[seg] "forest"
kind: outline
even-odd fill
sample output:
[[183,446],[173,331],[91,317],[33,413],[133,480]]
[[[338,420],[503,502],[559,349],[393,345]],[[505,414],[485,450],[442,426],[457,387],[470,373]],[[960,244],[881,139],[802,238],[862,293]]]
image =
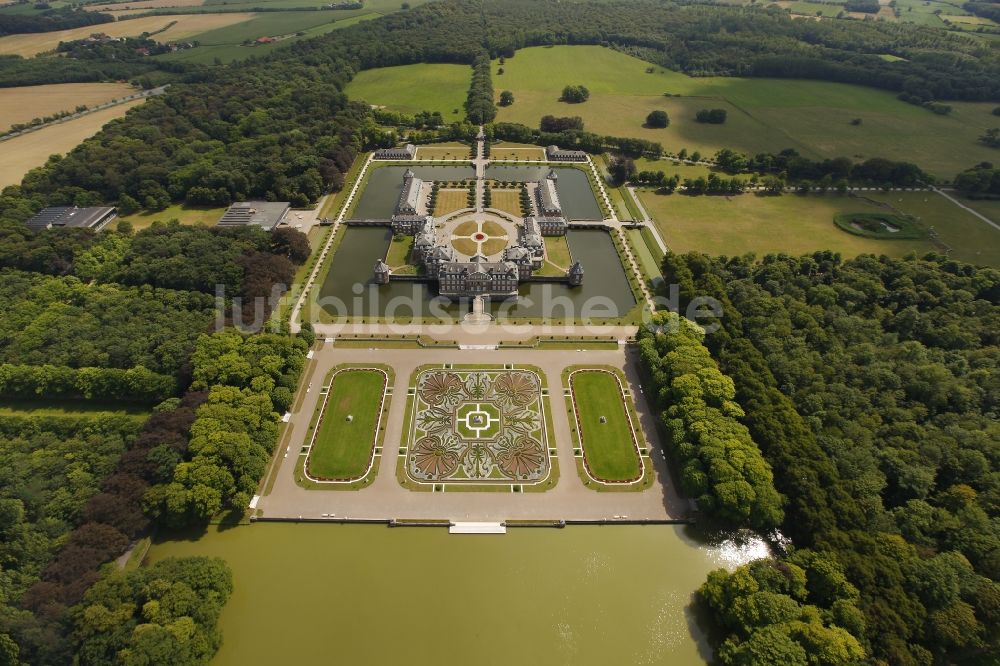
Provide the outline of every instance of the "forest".
[[[824,627],[847,629],[870,657],[892,664],[977,663],[1000,648],[1000,532],[997,519],[1000,508],[1000,428],[995,418],[1000,392],[1000,271],[974,267],[934,255],[899,260],[865,255],[845,262],[836,254],[823,252],[801,257],[784,256],[713,258],[698,254],[666,256],[663,267],[667,282],[679,284],[683,304],[695,296],[713,296],[724,305],[720,329],[705,336],[705,343],[735,386],[735,399],[745,412],[744,422],[773,471],[775,488],[787,499],[781,530],[793,543],[788,556],[711,578],[700,595],[728,633],[724,653],[733,655],[729,663],[766,664],[754,651],[779,635],[790,654],[813,651],[801,626],[803,598],[790,563],[802,569],[809,587],[819,575],[805,551],[843,571],[846,581],[857,590],[844,597],[860,611],[837,620],[836,596],[820,604]],[[733,617],[730,604],[747,605],[742,617]],[[754,598],[757,591],[782,597]],[[851,643],[840,635],[843,650]],[[729,578],[746,577],[745,585]]]
[[63,7],[56,9],[48,9],[34,14],[16,14],[0,13],[0,36],[12,34],[49,32],[69,29],[78,27],[111,22],[115,20],[113,16],[105,13],[85,11],[68,7]]

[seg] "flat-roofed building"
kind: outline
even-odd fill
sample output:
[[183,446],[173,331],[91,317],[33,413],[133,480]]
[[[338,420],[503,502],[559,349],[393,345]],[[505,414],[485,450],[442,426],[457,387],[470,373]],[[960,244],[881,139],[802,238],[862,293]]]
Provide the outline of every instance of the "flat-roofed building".
[[284,221],[290,208],[290,202],[247,201],[232,204],[215,225],[219,227],[257,226],[267,231],[271,231]]
[[566,161],[583,162],[587,161],[587,152],[576,150],[564,150],[555,145],[546,146],[546,155],[548,160],[553,161]]
[[47,207],[25,222],[26,226],[33,231],[58,228],[85,228],[97,231],[102,229],[118,215],[115,207]]
[[395,147],[375,150],[373,155],[374,159],[387,160],[411,160],[415,158],[416,150],[416,146],[412,144],[408,144],[402,147]]

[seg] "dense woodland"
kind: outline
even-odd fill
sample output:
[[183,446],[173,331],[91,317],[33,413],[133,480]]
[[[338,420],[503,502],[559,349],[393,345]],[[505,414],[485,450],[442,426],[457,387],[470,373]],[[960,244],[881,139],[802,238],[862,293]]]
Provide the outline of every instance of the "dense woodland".
[[[721,368],[735,383],[735,398],[745,412],[743,420],[774,472],[775,487],[786,499],[783,530],[797,549],[810,549],[844,571],[862,616],[836,622],[832,599],[823,602],[825,622],[849,630],[872,658],[892,664],[985,663],[1000,650],[1000,501],[1000,428],[996,419],[1000,388],[1000,273],[941,258],[897,260],[864,256],[846,262],[830,252],[801,257],[770,256],[759,262],[748,257],[712,259],[699,254],[667,256],[664,277],[680,286],[683,302],[695,296],[713,296],[725,306],[720,329],[704,338]],[[733,664],[765,664],[766,658],[751,659],[752,647],[778,632],[811,650],[793,624],[801,619],[786,598],[770,610],[734,618],[726,607],[757,590],[789,597],[799,605],[805,597],[795,587],[800,576],[779,560],[735,573],[758,580],[753,586],[731,583],[721,574],[710,580],[702,595],[726,630]],[[810,582],[818,573],[792,556]]]
[[23,33],[38,33],[65,30],[85,26],[111,22],[115,20],[112,15],[98,12],[92,12],[66,7],[55,9],[47,9],[38,13],[26,14],[16,14],[0,13],[0,36]]

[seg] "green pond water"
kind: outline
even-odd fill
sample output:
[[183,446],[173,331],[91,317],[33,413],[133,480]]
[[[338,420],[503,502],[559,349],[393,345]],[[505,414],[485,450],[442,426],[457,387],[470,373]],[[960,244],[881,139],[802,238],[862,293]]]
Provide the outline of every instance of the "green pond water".
[[403,173],[410,168],[416,177],[430,181],[456,181],[475,178],[475,170],[470,166],[415,166],[384,166],[372,169],[368,176],[368,180],[351,216],[350,219],[389,219],[394,212],[396,203],[402,190]]
[[730,549],[708,546],[692,538],[692,529],[679,526],[573,526],[563,529],[514,527],[507,535],[450,535],[445,528],[390,528],[379,525],[261,523],[220,530],[214,527],[198,539],[171,541],[154,545],[148,557],[153,561],[172,556],[204,555],[225,558],[234,573],[235,590],[220,618],[224,644],[213,663],[217,666],[342,664],[477,665],[542,664],[602,665],[667,664],[674,666],[705,663],[710,653],[692,607],[692,595],[711,569],[733,564]]
[[[387,285],[374,285],[373,268],[376,260],[384,257],[392,236],[389,227],[347,227],[328,274],[319,291],[319,305],[332,314],[355,317],[375,316],[456,318],[469,310],[468,304],[448,304],[437,300],[432,304],[435,293],[432,285],[412,282],[392,282]],[[613,241],[606,231],[591,229],[573,229],[568,232],[568,242],[573,258],[580,261],[585,271],[583,285],[574,288],[564,284],[524,283],[520,286],[520,298],[516,304],[492,303],[490,309],[496,317],[545,317],[551,319],[583,318],[600,319],[624,316],[636,303]]]
[[[557,190],[564,215],[571,220],[602,220],[603,215],[586,173],[578,169],[570,167],[554,167],[557,174]],[[537,181],[545,177],[553,167],[511,166],[491,166],[487,167],[486,178],[502,181]]]

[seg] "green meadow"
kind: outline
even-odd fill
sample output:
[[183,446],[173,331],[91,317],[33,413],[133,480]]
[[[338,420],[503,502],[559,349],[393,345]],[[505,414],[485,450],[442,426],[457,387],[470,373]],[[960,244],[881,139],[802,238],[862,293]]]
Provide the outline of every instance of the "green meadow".
[[[660,195],[646,189],[638,194],[670,250],[677,252],[697,251],[712,255],[740,255],[751,252],[761,256],[770,253],[802,254],[820,250],[832,250],[848,257],[869,253],[899,257],[909,253],[942,252],[950,246],[950,256],[970,263],[1000,267],[1000,232],[937,194],[930,192],[864,192],[864,198],[836,194],[764,196],[747,194],[730,197],[710,196]],[[926,240],[884,240],[864,237],[843,231],[834,224],[834,216],[846,213],[893,213],[913,216],[921,228],[937,232],[941,244]]]
[[[991,112],[996,104],[955,102],[953,113],[945,117],[900,101],[890,92],[853,85],[815,81],[718,77],[690,77],[599,46],[558,46],[521,49],[503,65],[504,73],[498,76],[499,62],[494,62],[494,90],[512,90],[515,104],[499,109],[498,120],[537,126],[542,115],[582,116],[587,130],[609,135],[638,137],[658,141],[671,153],[684,148],[710,156],[723,146],[749,153],[793,148],[812,158],[846,156],[857,160],[879,157],[911,161],[944,180],[980,161],[996,160],[995,151],[976,142],[980,134],[997,123]],[[568,84],[584,84],[592,92],[589,100],[578,105],[557,101],[563,86]],[[698,124],[693,117],[702,108],[726,108],[729,120],[723,125]],[[667,111],[671,121],[667,129],[643,128],[648,112],[658,109]],[[851,125],[853,119],[861,119],[861,125]]]
[[472,68],[464,65],[448,64],[415,64],[366,70],[358,73],[345,89],[350,98],[385,107],[391,110],[409,113],[424,111],[440,111],[447,122],[464,119],[463,107],[471,79]]

